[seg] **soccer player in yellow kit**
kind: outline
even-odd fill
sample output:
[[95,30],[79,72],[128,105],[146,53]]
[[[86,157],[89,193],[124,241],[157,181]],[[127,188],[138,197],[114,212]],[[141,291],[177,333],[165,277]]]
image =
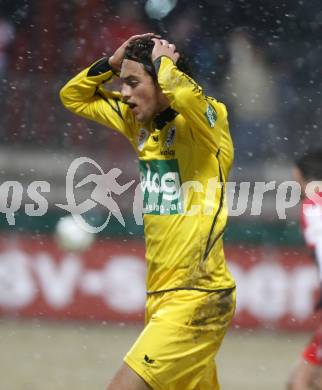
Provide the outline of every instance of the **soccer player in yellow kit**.
[[[233,159],[233,147],[229,131],[226,108],[223,104],[205,95],[200,87],[184,71],[184,62],[174,45],[149,33],[129,38],[110,58],[100,59],[68,82],[61,90],[61,99],[66,108],[77,114],[117,130],[129,140],[138,155],[143,200],[144,228],[146,245],[147,283],[146,322],[142,332],[124,359],[124,363],[110,384],[107,390],[212,390],[219,389],[214,359],[234,313],[235,305],[235,283],[226,266],[222,238],[227,219],[225,186]],[[122,79],[121,92],[109,92],[104,87],[105,83],[112,81],[116,76]]]

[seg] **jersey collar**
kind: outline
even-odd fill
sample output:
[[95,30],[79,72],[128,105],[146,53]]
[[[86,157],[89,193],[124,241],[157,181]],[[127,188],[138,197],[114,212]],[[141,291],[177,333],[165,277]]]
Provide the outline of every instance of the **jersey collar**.
[[168,108],[160,113],[157,114],[154,119],[153,122],[156,128],[160,130],[168,123],[172,121],[178,114],[178,112],[177,112],[170,107],[168,107]]

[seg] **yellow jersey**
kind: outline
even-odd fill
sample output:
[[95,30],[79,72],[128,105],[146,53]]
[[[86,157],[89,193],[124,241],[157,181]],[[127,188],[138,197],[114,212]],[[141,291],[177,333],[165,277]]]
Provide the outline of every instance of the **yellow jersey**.
[[128,105],[122,101],[120,93],[116,91],[109,91],[103,86],[117,76],[110,67],[106,58],[100,60],[78,74],[63,87],[60,94],[63,103],[67,109],[86,118],[96,121],[121,133],[130,141],[139,159],[140,177],[143,197],[144,228],[146,247],[147,275],[147,292],[152,293],[183,289],[195,289],[205,291],[211,291],[235,287],[234,281],[227,267],[223,247],[223,235],[227,220],[227,209],[225,191],[227,178],[233,161],[233,146],[229,130],[226,108],[223,104],[204,94],[202,88],[189,77],[178,69],[170,58],[162,56],[155,63],[158,83],[170,102],[170,107],[159,114],[148,124],[138,122]]

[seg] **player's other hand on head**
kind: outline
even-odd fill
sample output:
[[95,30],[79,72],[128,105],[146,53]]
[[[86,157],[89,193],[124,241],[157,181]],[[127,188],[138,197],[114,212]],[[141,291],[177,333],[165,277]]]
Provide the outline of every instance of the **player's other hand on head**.
[[170,58],[174,63],[176,63],[180,56],[178,52],[176,52],[176,48],[174,44],[170,43],[166,40],[157,38],[153,38],[151,39],[155,42],[154,49],[153,47],[151,58],[152,56],[152,61],[154,61],[158,58],[162,56],[166,56]]
[[139,38],[150,37],[150,38],[154,37],[158,37],[159,36],[153,33],[146,33],[144,34],[134,35],[132,36],[128,39],[117,49],[115,51],[108,61],[110,65],[115,71],[119,72],[121,69],[122,62],[124,57],[126,47],[130,42]]

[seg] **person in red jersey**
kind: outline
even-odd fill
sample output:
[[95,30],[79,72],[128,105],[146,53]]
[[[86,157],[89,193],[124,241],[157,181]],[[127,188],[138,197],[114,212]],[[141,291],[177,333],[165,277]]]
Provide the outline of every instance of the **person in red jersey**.
[[[301,186],[303,200],[302,198],[300,221],[303,234],[306,244],[312,255],[317,265],[319,276],[319,281],[321,285],[320,295],[315,305],[315,311],[321,313],[322,305],[322,149],[304,155],[296,161],[296,166],[294,170],[294,176]],[[304,350],[300,359],[291,375],[288,385],[288,390],[318,390],[322,389],[322,322],[320,319],[320,323],[311,340]]]

